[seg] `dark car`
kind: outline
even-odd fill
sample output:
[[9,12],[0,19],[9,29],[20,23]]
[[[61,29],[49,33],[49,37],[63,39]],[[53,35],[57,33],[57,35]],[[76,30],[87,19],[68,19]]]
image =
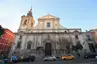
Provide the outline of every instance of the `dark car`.
[[17,59],[18,61],[18,56],[15,56],[15,55],[11,57],[11,63],[17,63],[18,62]]
[[4,56],[0,55],[0,64],[4,64]]
[[12,62],[15,63],[21,62],[21,60],[22,59],[18,58]]
[[30,62],[29,61],[33,62],[35,60],[35,56],[29,56],[24,58],[20,61],[26,62]]
[[91,58],[95,58],[97,55],[97,53],[87,53],[85,56],[85,58],[88,58],[86,59]]
[[5,64],[10,63],[10,59],[8,58],[4,58],[4,62]]

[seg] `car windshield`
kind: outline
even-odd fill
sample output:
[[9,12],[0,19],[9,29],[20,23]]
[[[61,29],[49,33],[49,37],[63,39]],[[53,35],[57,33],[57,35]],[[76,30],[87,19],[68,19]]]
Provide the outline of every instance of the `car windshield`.
[[64,56],[73,56],[70,54],[64,54],[66,55],[61,55]]
[[50,57],[55,57],[53,56],[45,56],[49,58]]

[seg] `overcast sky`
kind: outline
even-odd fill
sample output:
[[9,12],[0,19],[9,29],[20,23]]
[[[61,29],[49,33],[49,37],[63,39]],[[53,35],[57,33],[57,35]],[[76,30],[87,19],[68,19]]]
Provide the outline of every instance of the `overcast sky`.
[[32,5],[32,10],[34,19],[35,21],[35,25],[36,25],[38,21],[37,20],[38,18],[48,14],[48,13],[55,16],[60,18],[60,24],[65,27],[68,28],[80,28],[83,30],[81,31],[89,30],[95,28],[97,28],[97,0],[0,0],[0,24],[5,28],[7,28],[13,31],[14,32],[16,32],[19,27],[21,19],[22,14],[23,15],[26,15],[29,10],[31,7]]

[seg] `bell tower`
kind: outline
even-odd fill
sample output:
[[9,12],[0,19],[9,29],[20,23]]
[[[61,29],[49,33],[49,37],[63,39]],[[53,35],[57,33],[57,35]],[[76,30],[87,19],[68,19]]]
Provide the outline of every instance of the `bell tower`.
[[34,22],[35,24],[34,19],[32,13],[32,6],[29,12],[28,10],[28,12],[26,16],[25,15],[21,16],[21,21],[20,26],[18,30],[19,33],[21,31],[26,32],[28,30],[30,30],[34,28]]

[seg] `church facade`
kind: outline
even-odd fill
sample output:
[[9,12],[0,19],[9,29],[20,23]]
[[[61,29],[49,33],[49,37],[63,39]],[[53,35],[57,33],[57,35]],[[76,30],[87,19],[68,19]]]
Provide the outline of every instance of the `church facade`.
[[[32,9],[29,9],[31,10],[27,13],[26,17],[25,15],[21,16],[21,22],[18,30],[16,34],[15,32],[15,40],[13,45],[12,46],[10,54],[23,55],[27,55],[32,54],[45,56],[48,55],[53,55],[58,56],[66,54],[71,54],[73,53],[72,46],[74,46],[78,43],[79,43],[84,47],[82,48],[88,51],[86,52],[90,52],[92,50],[89,47],[87,40],[86,42],[87,37],[87,33],[86,32],[82,32],[80,28],[66,28],[62,26],[61,26],[60,22],[60,18],[58,18],[52,15],[48,14],[42,17],[38,18],[38,24],[34,27],[35,22],[34,19],[33,15],[32,14]],[[93,41],[89,42],[92,43],[94,46],[95,42]]]

